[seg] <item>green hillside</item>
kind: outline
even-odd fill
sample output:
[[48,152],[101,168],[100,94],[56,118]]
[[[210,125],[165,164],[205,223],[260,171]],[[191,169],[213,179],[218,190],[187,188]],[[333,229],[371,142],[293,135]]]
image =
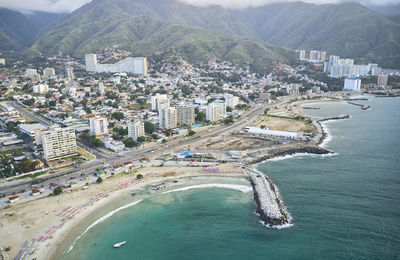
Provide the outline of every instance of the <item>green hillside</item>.
[[[97,0],[79,9],[52,25],[52,29],[47,32],[26,52],[30,55],[45,54],[53,54],[59,51],[78,57],[83,57],[85,53],[94,52],[117,44],[124,48],[131,50],[135,56],[143,55],[148,56],[160,51],[178,53],[191,60],[199,60],[211,57],[233,61],[239,63],[249,63],[258,69],[262,69],[265,64],[273,60],[288,62],[294,57],[294,53],[291,51],[273,47],[267,43],[248,38],[243,38],[229,35],[216,31],[208,30],[190,25],[176,22],[175,19],[164,19],[161,15],[140,2],[133,2],[125,0],[104,1]],[[104,14],[99,17],[99,13]]]
[[358,59],[367,59],[376,61],[385,67],[400,67],[400,25],[390,20],[384,16],[356,3],[316,5],[299,2],[287,3],[273,4],[255,8],[249,8],[239,11],[234,11],[235,15],[253,27],[261,39],[274,45],[297,49],[303,48],[324,50],[331,54]]
[[0,8],[0,50],[20,50],[28,47],[32,45],[34,41],[41,31],[43,29],[50,23],[57,19],[63,15],[58,14],[54,14],[42,12],[35,12],[28,15],[23,14],[18,12],[3,8]]

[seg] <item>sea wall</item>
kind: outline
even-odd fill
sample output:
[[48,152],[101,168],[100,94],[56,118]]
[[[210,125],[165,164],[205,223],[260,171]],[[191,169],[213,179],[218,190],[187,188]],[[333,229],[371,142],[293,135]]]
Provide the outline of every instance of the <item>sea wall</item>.
[[321,154],[328,154],[333,153],[330,151],[325,149],[318,146],[309,145],[305,146],[298,145],[296,146],[292,146],[267,150],[260,151],[256,153],[251,154],[256,158],[252,159],[248,159],[245,164],[254,164],[267,160],[278,157],[282,157],[288,155],[292,155],[300,153]]
[[249,170],[247,173],[249,175],[250,179],[254,192],[254,198],[257,206],[256,210],[262,220],[266,225],[279,228],[288,224],[290,224],[290,220],[289,215],[285,210],[282,200],[277,192],[275,187],[271,180],[267,176],[263,174],[254,172]]

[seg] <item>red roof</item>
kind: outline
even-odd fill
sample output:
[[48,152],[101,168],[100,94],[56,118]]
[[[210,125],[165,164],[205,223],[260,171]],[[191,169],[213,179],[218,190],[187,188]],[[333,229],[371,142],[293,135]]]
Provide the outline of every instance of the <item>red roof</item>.
[[57,187],[59,185],[55,183],[50,183],[50,187]]
[[33,188],[32,193],[40,193],[40,190],[38,189],[34,189]]
[[133,164],[133,162],[131,161],[127,161],[129,162],[124,162],[123,165]]
[[113,166],[114,169],[116,169],[120,167],[121,166],[115,165],[117,166]]
[[9,197],[10,202],[12,200],[14,200],[20,198],[18,197],[20,196],[17,195]]

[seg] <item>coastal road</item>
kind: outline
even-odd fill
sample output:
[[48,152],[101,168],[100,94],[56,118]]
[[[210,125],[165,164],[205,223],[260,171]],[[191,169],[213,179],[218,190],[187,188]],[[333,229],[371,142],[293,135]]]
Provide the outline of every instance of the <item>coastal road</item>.
[[[137,161],[144,157],[153,159],[166,152],[170,152],[174,150],[184,149],[188,145],[192,145],[198,142],[203,142],[205,138],[210,138],[218,136],[227,135],[242,128],[243,127],[250,124],[256,120],[266,107],[262,105],[255,105],[250,111],[244,114],[232,124],[222,126],[211,131],[197,134],[193,136],[187,137],[185,139],[175,140],[169,143],[163,144],[155,144],[151,146],[127,152],[121,155],[115,154],[109,154],[105,156],[100,155],[101,151],[87,147],[84,150],[88,150],[95,155],[98,159],[92,161],[76,169],[70,169],[51,175],[51,180],[48,176],[43,176],[36,178],[35,181],[40,181],[39,187],[43,185],[45,187],[52,182],[61,184],[68,180],[72,177],[78,179],[81,174],[90,174],[97,168],[102,168],[105,164],[116,165],[120,165],[124,162],[129,161]],[[19,192],[24,189],[27,190],[32,189],[32,183],[34,180],[23,180],[0,185],[0,193],[8,195]],[[23,114],[35,121],[42,122],[43,119],[24,109],[19,105],[13,106],[18,108]]]

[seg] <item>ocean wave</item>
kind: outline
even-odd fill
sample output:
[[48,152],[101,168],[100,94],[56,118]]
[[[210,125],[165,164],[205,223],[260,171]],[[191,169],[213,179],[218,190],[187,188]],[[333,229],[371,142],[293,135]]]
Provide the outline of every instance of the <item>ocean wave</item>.
[[169,191],[164,192],[163,194],[181,191],[191,190],[192,189],[211,188],[225,188],[229,189],[238,190],[244,193],[246,193],[252,191],[252,187],[250,186],[243,185],[225,184],[200,184],[198,185],[189,186],[185,187],[176,189]]
[[76,238],[66,253],[69,253],[73,248],[76,242],[91,229],[95,226],[101,223],[116,213],[122,210],[133,206],[141,202],[142,200],[143,199],[136,201],[123,206],[110,212],[98,219],[94,222],[81,234]]
[[[279,161],[293,158],[306,156],[309,157],[330,157],[339,155],[337,153],[321,154],[303,153],[295,153],[297,154],[281,156],[268,159],[259,163],[260,164],[267,162],[274,161]],[[258,165],[257,163],[256,167]]]

